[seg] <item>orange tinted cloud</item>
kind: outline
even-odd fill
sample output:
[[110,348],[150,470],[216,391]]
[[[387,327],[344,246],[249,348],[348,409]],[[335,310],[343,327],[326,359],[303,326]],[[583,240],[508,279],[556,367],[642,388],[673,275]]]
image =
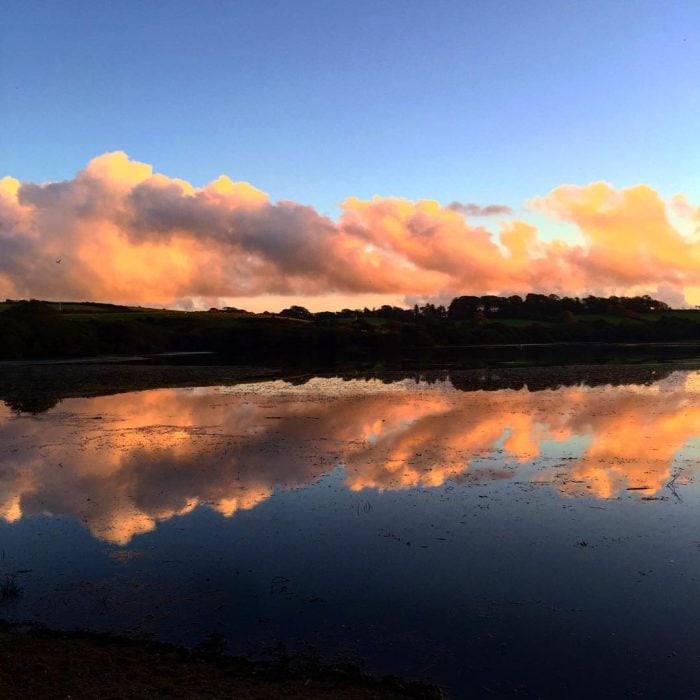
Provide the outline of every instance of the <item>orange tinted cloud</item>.
[[[663,293],[694,298],[700,286],[700,243],[696,232],[681,234],[668,218],[682,204],[689,211],[695,211],[684,197],[664,201],[653,189],[644,185],[618,190],[605,183],[560,187],[530,203],[531,207],[578,227],[582,241],[544,240],[531,224],[514,218],[507,206],[452,203],[444,206],[435,201],[375,197],[369,201],[350,197],[341,204],[342,214],[336,222],[307,206],[287,201],[273,202],[253,185],[223,176],[203,187],[153,172],[152,167],[116,151],[95,158],[71,180],[38,185],[5,177],[0,182],[0,294],[12,297],[69,298],[122,302],[171,304],[191,299],[292,295],[298,297],[324,295],[456,295],[462,293],[523,293],[538,291],[577,295],[589,293]],[[470,217],[493,216],[495,231],[470,222]]]
[[549,195],[532,201],[534,207],[575,224],[583,234],[586,246],[585,251],[578,258],[578,265],[602,285],[625,285],[668,284],[681,287],[697,283],[700,272],[700,241],[686,238],[670,224],[666,204],[653,189],[644,184],[617,191],[610,184],[599,182],[585,187],[563,186],[555,189]]

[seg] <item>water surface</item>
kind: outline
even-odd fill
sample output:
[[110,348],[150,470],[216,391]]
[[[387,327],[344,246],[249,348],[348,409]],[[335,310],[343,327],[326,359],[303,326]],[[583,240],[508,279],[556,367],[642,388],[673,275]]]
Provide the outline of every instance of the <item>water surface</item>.
[[345,656],[362,662],[368,670],[436,680],[457,696],[478,693],[588,696],[634,692],[691,697],[700,685],[700,515],[696,473],[700,465],[700,371],[668,369],[592,382],[561,382],[561,369],[509,381],[476,373],[420,380],[316,378],[296,384],[280,380],[227,386],[153,389],[92,398],[65,398],[46,411],[29,415],[0,404],[0,571],[15,577],[23,596],[0,602],[0,616],[47,624],[150,635],[192,645],[214,631],[223,635],[234,653],[260,653],[281,642],[291,649],[310,649],[329,658]]

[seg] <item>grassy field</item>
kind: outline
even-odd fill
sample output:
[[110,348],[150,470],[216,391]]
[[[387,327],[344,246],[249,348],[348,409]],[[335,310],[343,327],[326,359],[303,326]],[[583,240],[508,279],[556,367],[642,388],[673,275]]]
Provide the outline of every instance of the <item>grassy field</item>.
[[[134,313],[155,311],[155,309],[108,304],[104,304],[95,302],[45,302],[48,306],[64,313],[79,314],[86,313],[99,314],[119,312],[124,313]],[[0,312],[16,307],[21,303],[10,301],[0,302]]]

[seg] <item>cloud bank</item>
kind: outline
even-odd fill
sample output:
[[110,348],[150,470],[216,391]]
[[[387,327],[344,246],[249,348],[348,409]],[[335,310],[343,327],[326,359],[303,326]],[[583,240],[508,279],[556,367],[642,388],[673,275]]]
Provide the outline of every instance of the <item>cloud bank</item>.
[[[564,185],[528,203],[530,208],[578,228],[580,241],[545,240],[531,223],[515,218],[507,206],[452,203],[444,206],[433,200],[410,201],[400,198],[345,199],[337,222],[318,213],[314,208],[289,201],[272,202],[267,194],[244,182],[234,182],[224,175],[202,188],[182,180],[155,173],[150,165],[134,161],[120,151],[96,157],[71,180],[39,184],[6,177],[0,180],[0,297],[66,298],[150,304],[172,304],[180,301],[288,295],[297,298],[324,295],[401,295],[446,296],[467,293],[525,293],[533,291],[573,295],[650,293],[700,304],[700,240],[697,229],[700,212],[681,195],[668,202],[646,184],[619,190],[602,181],[584,186]],[[496,232],[470,222],[470,217],[493,216]],[[685,233],[671,222],[681,217],[688,223]]]

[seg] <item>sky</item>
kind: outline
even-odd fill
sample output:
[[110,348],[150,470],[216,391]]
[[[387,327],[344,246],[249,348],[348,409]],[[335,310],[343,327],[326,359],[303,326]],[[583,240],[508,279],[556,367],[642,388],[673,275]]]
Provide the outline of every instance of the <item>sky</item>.
[[[0,178],[7,176],[0,188],[0,296],[75,297],[193,307],[227,303],[255,310],[275,310],[296,302],[315,309],[447,299],[460,293],[654,293],[676,304],[700,304],[700,80],[700,5],[696,0],[512,1],[211,1],[164,3],[6,0],[0,31]],[[220,176],[251,185],[246,199],[239,187],[212,195]]]

